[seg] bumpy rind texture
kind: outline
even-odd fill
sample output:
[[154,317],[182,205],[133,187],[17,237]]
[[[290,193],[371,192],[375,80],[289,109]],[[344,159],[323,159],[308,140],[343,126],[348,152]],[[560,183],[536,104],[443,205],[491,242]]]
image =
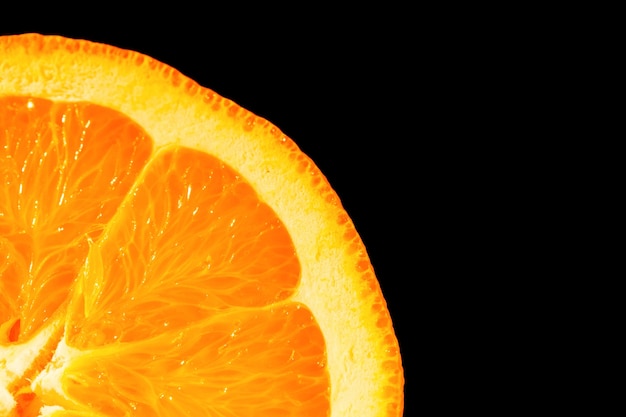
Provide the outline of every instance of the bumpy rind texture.
[[141,125],[159,146],[174,143],[203,150],[218,157],[242,174],[281,218],[291,235],[303,268],[301,285],[294,299],[307,304],[315,316],[326,338],[331,386],[332,417],[397,417],[403,414],[403,374],[398,346],[386,304],[362,241],[327,180],[311,160],[275,126],[209,89],[203,87],[167,65],[142,54],[102,44],[53,36],[26,34],[0,37],[0,95],[29,95],[64,101],[88,101],[120,111]]

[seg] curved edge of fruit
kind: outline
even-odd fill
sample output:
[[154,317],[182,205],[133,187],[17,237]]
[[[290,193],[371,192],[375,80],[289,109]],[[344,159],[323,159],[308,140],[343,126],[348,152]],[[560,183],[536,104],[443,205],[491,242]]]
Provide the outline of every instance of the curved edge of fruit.
[[[143,126],[158,146],[173,142],[205,150],[237,169],[259,192],[260,196],[284,219],[303,264],[311,267],[303,272],[301,288],[295,298],[309,305],[325,334],[338,339],[328,341],[328,367],[343,368],[342,380],[332,380],[333,416],[353,415],[355,404],[371,412],[380,408],[381,401],[387,408],[378,416],[393,417],[402,415],[404,378],[398,344],[384,298],[362,241],[327,180],[311,159],[301,152],[295,143],[275,126],[207,88],[202,87],[173,68],[143,54],[93,42],[33,34],[0,37],[0,94],[39,95],[53,100],[80,101],[86,100],[115,109],[127,115]],[[339,305],[346,306],[360,318],[357,323],[335,314]],[[357,378],[350,367],[366,367],[370,379]],[[332,296],[321,298],[310,295],[332,289]],[[168,96],[177,97],[177,101],[163,101]],[[337,259],[343,260],[343,267],[337,268]],[[352,392],[362,393],[362,397],[354,398]],[[167,120],[160,116],[168,113]]]

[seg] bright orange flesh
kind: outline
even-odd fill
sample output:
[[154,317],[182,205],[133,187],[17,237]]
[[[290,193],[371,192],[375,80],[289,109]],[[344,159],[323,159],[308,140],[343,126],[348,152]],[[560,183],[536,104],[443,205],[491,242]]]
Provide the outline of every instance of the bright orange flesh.
[[12,319],[19,319],[19,338],[29,338],[66,299],[68,290],[87,254],[89,239],[97,239],[135,180],[151,151],[151,143],[143,131],[122,115],[93,105],[83,104],[55,104],[46,100],[4,97],[0,99],[0,125],[4,129],[0,133],[1,186],[0,191],[0,258],[5,260],[0,266],[1,281],[0,324]]
[[213,416],[401,417],[403,410],[403,374],[398,345],[385,301],[363,243],[333,189],[313,162],[277,127],[202,86],[167,65],[139,53],[97,43],[60,37],[29,34],[0,37],[0,417]]
[[[322,334],[306,306],[286,300],[297,288],[300,270],[290,237],[274,213],[239,175],[217,159],[198,151],[176,146],[160,149],[153,156],[151,139],[128,118],[112,110],[84,103],[54,103],[42,99],[10,97],[0,99],[0,125],[12,128],[0,133],[3,184],[0,212],[4,265],[0,273],[0,323],[7,323],[3,340],[18,343],[31,337],[62,305],[66,315],[66,344],[85,353],[83,359],[72,362],[65,375],[66,392],[86,409],[113,416],[134,413],[144,416],[220,415],[227,416],[327,415],[329,410],[328,379],[325,369],[325,348]],[[22,395],[20,416],[38,416],[40,406],[53,398],[37,398],[27,390]]]

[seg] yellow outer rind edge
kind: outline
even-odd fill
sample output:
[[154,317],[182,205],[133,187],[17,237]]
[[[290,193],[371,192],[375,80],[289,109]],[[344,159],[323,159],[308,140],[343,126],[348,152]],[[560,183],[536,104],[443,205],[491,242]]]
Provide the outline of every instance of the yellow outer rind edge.
[[303,268],[301,286],[294,299],[304,303],[312,310],[326,338],[331,385],[332,417],[397,417],[402,415],[404,379],[398,345],[384,298],[361,240],[327,180],[311,160],[300,151],[294,142],[268,121],[255,115],[209,89],[202,87],[173,68],[143,54],[89,41],[33,34],[0,37],[0,95],[30,95],[61,101],[88,101],[120,111],[141,125],[159,146],[171,143],[197,148],[216,156],[242,174],[281,218],[291,235]]

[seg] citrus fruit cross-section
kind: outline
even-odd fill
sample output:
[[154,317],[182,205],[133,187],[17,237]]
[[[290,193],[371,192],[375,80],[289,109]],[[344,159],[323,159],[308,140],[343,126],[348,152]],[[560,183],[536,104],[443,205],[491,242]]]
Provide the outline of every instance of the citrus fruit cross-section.
[[398,345],[387,307],[362,241],[327,180],[311,160],[275,126],[191,80],[169,66],[139,53],[89,41],[34,34],[0,36],[0,416],[31,417],[177,416],[255,417],[401,417],[403,408],[403,373]]

